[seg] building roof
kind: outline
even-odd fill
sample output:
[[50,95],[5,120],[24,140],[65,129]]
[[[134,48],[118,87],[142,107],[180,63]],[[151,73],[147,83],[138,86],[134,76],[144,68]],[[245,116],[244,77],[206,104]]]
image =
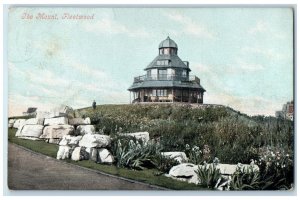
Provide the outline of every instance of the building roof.
[[[191,71],[189,67],[176,55],[169,55],[161,54],[163,55],[159,55],[144,69],[146,70],[154,68],[179,68],[188,69],[186,70]],[[170,64],[166,66],[167,65],[157,65],[157,61],[160,60],[170,60]]]
[[133,83],[131,87],[128,90],[132,91],[131,90],[143,88],[154,88],[152,87],[159,88],[169,88],[167,87],[176,88],[185,88],[200,89],[204,91],[206,90],[199,84],[195,82],[187,81],[188,82],[180,81],[162,81],[158,80],[156,81],[146,81],[135,83]]
[[38,108],[30,107],[27,109],[27,113],[32,113],[36,111],[37,109]]
[[169,36],[159,44],[159,49],[162,48],[168,48],[169,47],[178,49],[178,47],[176,43],[171,39],[169,37]]

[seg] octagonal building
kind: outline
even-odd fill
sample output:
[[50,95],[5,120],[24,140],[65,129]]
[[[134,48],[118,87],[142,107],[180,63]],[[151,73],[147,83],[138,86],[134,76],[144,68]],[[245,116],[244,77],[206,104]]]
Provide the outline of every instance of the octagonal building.
[[178,47],[176,43],[168,37],[159,44],[159,54],[144,70],[146,71],[146,75],[139,76],[135,77],[133,83],[129,89],[131,98],[133,97],[132,103],[145,102],[181,102],[196,103],[203,104],[203,95],[206,90],[200,85],[200,79],[196,76],[190,75],[191,70],[189,67],[189,61],[183,61],[177,56],[178,51]]

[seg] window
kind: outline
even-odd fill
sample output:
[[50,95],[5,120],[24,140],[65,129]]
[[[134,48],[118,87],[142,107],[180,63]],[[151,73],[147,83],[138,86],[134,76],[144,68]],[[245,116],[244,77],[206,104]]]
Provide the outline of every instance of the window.
[[188,71],[184,70],[182,72],[182,77],[186,77],[187,76],[187,72]]
[[167,70],[165,69],[163,70],[158,70],[158,75],[159,79],[166,79],[167,77]]
[[156,90],[154,88],[152,91],[152,96],[156,96]]
[[158,89],[157,92],[157,96],[167,96],[167,89]]
[[147,73],[147,77],[151,77],[151,70],[148,70]]
[[171,60],[158,60],[157,63],[157,65],[163,65],[168,66],[170,61]]

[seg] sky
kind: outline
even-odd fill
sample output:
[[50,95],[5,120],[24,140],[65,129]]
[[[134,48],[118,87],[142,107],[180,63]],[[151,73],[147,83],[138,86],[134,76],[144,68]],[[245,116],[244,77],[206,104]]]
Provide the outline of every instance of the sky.
[[[202,86],[207,90],[204,94],[204,104],[220,104],[231,107],[249,115],[274,115],[276,110],[281,110],[283,104],[293,99],[293,11],[288,8],[94,8],[90,7],[82,8],[13,7],[9,10],[8,29],[8,56],[7,60],[8,78],[8,104],[9,116],[21,115],[29,107],[36,107],[40,110],[48,110],[62,104],[77,108],[91,106],[94,99],[99,104],[128,104],[130,100],[128,89],[132,83],[135,76],[147,74],[144,69],[158,54],[158,44],[168,36],[178,44],[178,55],[181,59],[190,63],[191,75],[199,76]],[[63,19],[64,14],[87,16],[91,19]],[[46,19],[37,18],[39,14],[50,18]]]

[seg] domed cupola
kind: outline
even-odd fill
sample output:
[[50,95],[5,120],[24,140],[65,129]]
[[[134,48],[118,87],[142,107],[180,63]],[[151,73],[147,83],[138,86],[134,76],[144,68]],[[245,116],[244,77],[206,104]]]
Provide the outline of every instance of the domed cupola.
[[177,45],[173,40],[169,38],[169,36],[159,44],[159,54],[162,55],[177,55],[178,46]]

